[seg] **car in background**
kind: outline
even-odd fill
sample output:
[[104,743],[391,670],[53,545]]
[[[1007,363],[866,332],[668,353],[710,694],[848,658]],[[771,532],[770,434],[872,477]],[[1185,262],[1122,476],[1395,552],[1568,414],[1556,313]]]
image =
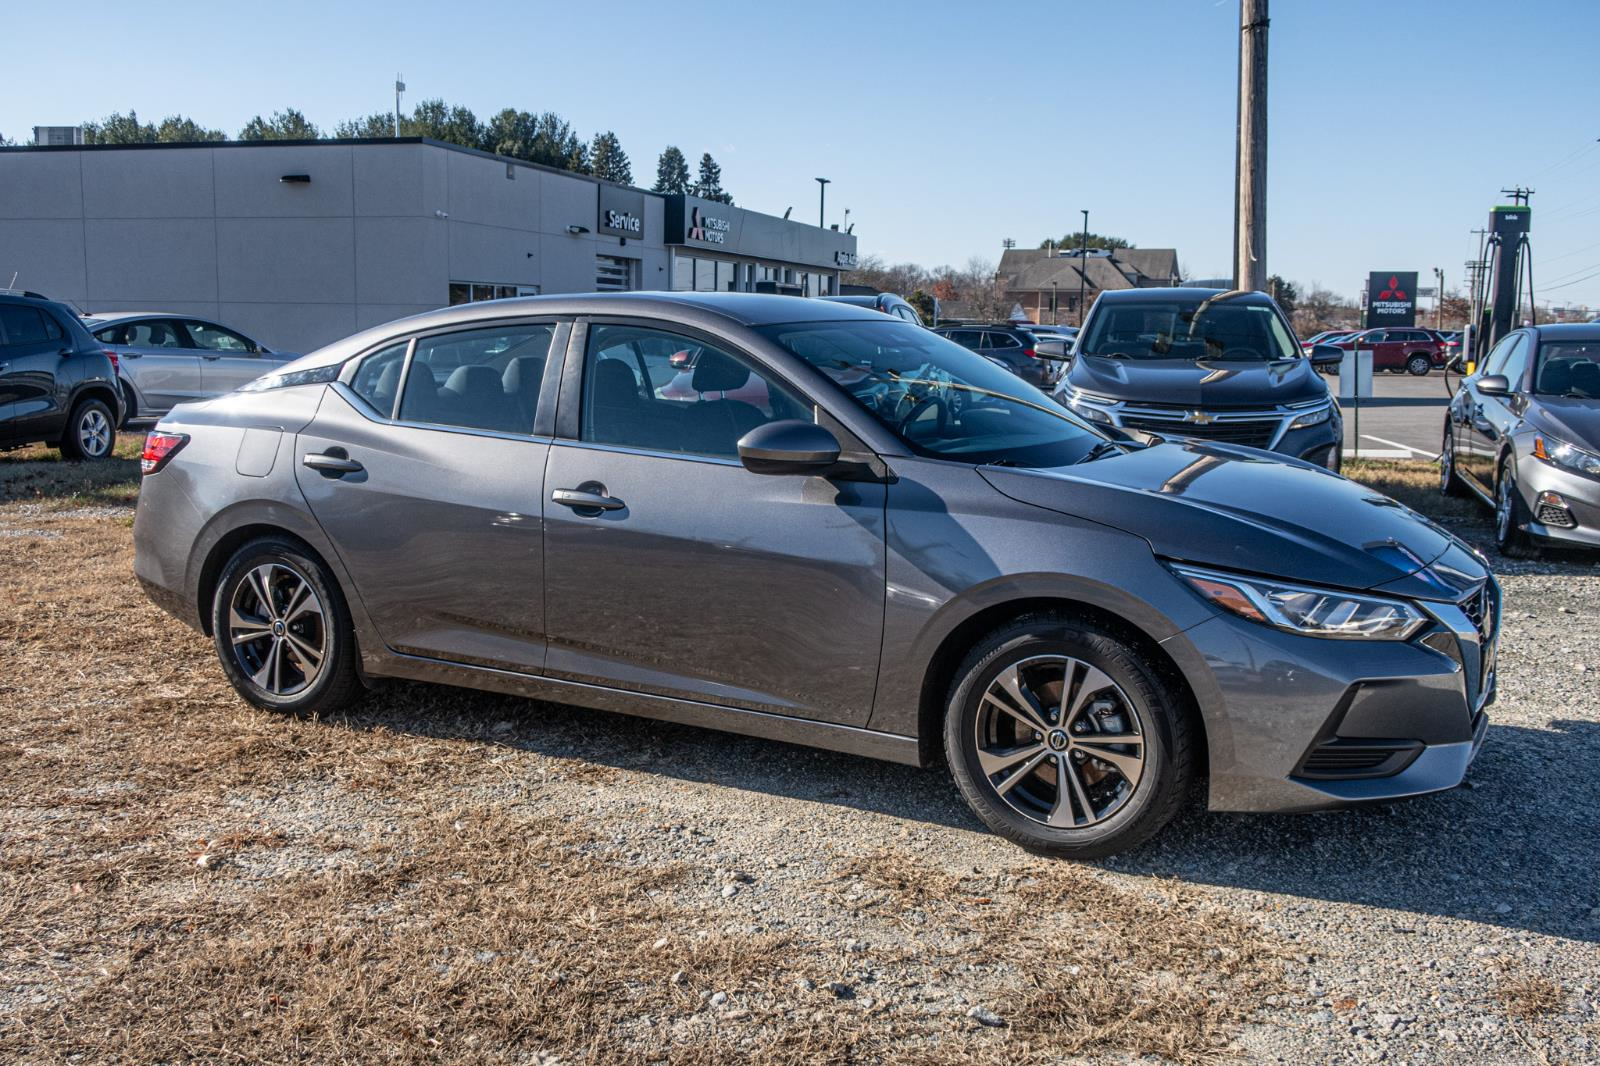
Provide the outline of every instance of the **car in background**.
[[1454,394],[1445,423],[1440,462],[1440,490],[1447,495],[1474,494],[1494,508],[1496,545],[1507,555],[1529,554],[1550,543],[1600,548],[1600,323],[1527,326],[1503,337]]
[[1373,370],[1424,376],[1432,369],[1443,368],[1448,362],[1450,347],[1438,332],[1420,327],[1383,327],[1358,331],[1338,340],[1327,342],[1343,350],[1372,351]]
[[879,293],[875,295],[839,295],[816,297],[821,300],[869,308],[917,325],[924,325],[922,318],[914,306],[900,296],[890,293]]
[[217,396],[234,390],[300,355],[277,352],[231,328],[201,318],[163,313],[107,312],[83,316],[83,324],[103,346],[117,357],[125,423],[136,418],[159,418],[177,404]]
[[1302,348],[1308,352],[1313,347],[1317,344],[1329,344],[1349,336],[1356,331],[1352,330],[1335,329],[1322,331],[1306,339],[1301,342]]
[[1043,339],[1058,339],[1062,341],[1066,352],[1070,352],[1073,343],[1079,331],[1077,326],[1036,324],[1027,326],[1028,331]]
[[0,449],[11,449],[35,443],[54,445],[69,459],[103,459],[111,454],[122,413],[115,358],[84,329],[71,307],[33,294],[0,291]]
[[1043,338],[1030,326],[1025,328],[1014,324],[948,324],[936,327],[933,331],[964,347],[1003,365],[1011,372],[1030,384],[1047,391],[1061,378],[1065,368],[1066,342],[1058,338]]
[[[222,675],[256,708],[328,717],[361,698],[368,677],[394,676],[571,703],[923,766],[944,761],[973,811],[996,833],[1031,848],[1084,859],[1128,848],[1160,831],[1204,777],[1213,810],[1308,811],[1437,792],[1460,785],[1485,735],[1493,691],[1499,591],[1481,558],[1440,526],[1368,489],[1303,463],[1212,442],[1130,438],[1083,421],[1019,379],[930,331],[873,311],[772,294],[592,293],[467,304],[389,323],[340,341],[220,399],[180,405],[149,434],[133,531],[135,574],[154,602],[212,639]],[[652,398],[644,387],[692,347],[701,398],[688,402]],[[718,394],[752,374],[766,384],[766,411]]]
[[1272,298],[1264,293],[1184,287],[1103,291],[1091,308],[1056,398],[1082,417],[1101,425],[1174,437],[1187,437],[1274,451],[1338,472],[1342,464],[1343,418],[1315,364],[1339,362],[1338,349],[1318,346],[1308,358],[1298,346],[1288,321]]

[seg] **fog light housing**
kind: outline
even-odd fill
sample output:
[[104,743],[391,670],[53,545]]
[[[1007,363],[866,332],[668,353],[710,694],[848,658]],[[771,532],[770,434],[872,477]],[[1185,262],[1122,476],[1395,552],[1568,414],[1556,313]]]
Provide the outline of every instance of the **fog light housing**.
[[1560,494],[1552,491],[1540,492],[1537,498],[1535,518],[1540,524],[1562,528],[1572,528],[1576,526],[1576,522],[1566,501]]

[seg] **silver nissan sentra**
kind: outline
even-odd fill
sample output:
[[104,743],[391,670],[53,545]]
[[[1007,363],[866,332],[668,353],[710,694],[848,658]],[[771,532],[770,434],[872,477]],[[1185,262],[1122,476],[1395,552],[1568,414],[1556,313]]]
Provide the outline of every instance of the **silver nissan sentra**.
[[1499,591],[1480,555],[1397,502],[1307,463],[1253,449],[1090,425],[991,362],[931,332],[868,310],[777,295],[660,293],[545,297],[470,304],[392,322],[317,351],[225,397],[176,407],[148,437],[135,531],[137,575],[157,603],[214,638],[223,671],[246,700],[262,708],[327,714],[357,698],[371,677],[402,677],[504,692],[925,765],[944,759],[971,808],[992,830],[1030,848],[1084,858],[1131,847],[1164,826],[1202,775],[1215,811],[1302,811],[1437,792],[1460,783],[1482,740],[1494,691]]

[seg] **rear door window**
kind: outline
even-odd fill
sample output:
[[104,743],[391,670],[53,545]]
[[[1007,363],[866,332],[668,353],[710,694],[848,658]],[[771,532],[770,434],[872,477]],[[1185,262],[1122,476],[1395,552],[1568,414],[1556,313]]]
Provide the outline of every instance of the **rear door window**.
[[185,338],[180,332],[174,321],[152,319],[128,323],[124,328],[124,344],[134,347],[147,348],[183,348],[188,346]]
[[405,375],[399,410],[399,420],[458,428],[525,434],[531,433],[538,395],[554,328],[548,323],[508,325],[419,338]]
[[59,326],[51,333],[52,323],[35,307],[16,305],[0,305],[0,329],[3,329],[5,340],[8,345],[22,345],[43,343],[61,336]]

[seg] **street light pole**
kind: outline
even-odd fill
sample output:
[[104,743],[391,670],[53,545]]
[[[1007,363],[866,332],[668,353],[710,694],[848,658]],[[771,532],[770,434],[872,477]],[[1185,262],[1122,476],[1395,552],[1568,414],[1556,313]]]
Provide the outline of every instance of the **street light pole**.
[[825,199],[826,185],[830,183],[831,179],[819,177],[815,179],[819,184],[819,228],[826,228],[825,219]]
[[1085,313],[1087,252],[1088,226],[1089,212],[1085,209],[1080,211],[1083,216],[1083,227],[1079,261],[1080,285],[1078,312],[1078,326],[1082,328]]
[[1442,305],[1444,290],[1444,275],[1441,268],[1436,267],[1432,269],[1436,277],[1436,295],[1435,299],[1436,307],[1436,330],[1442,329]]

